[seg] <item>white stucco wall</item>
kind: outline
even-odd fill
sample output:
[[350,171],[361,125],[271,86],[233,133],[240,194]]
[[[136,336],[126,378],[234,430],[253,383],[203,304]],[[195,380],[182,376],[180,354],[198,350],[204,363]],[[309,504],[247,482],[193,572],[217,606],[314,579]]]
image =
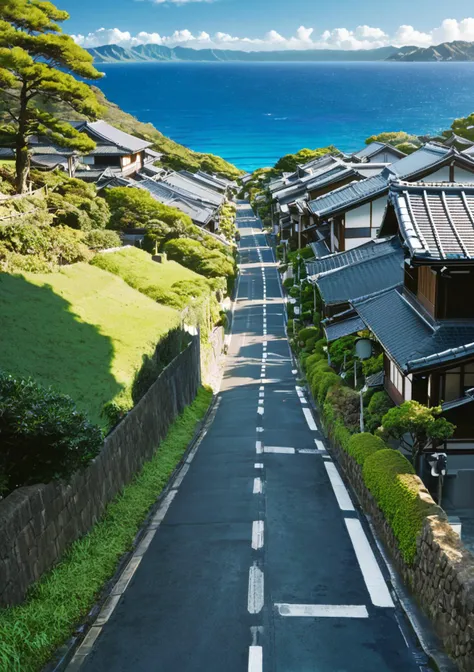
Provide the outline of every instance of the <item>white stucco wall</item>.
[[449,166],[447,166],[442,168],[437,171],[432,173],[420,180],[422,182],[449,182],[450,178],[450,170]]
[[381,226],[383,221],[387,204],[387,197],[385,196],[380,198],[373,201],[372,206],[372,237],[376,237],[378,230]]
[[454,171],[455,182],[461,182],[470,184],[474,183],[474,173],[469,172],[455,166]]
[[346,229],[350,228],[365,227],[370,227],[370,204],[367,203],[359,207],[347,212],[345,216],[345,225]]

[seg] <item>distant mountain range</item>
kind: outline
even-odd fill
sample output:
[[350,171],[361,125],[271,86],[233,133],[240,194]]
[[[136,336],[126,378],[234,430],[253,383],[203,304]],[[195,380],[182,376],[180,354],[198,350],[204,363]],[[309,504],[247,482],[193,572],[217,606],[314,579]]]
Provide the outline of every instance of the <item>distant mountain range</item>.
[[409,46],[400,49],[391,46],[368,50],[297,50],[248,52],[220,49],[195,49],[177,46],[172,48],[154,44],[141,45],[130,48],[125,48],[118,45],[106,45],[87,50],[93,55],[96,64],[124,62],[171,62],[175,61],[196,62],[290,62],[366,61],[397,61],[401,62],[418,61],[474,61],[474,43],[458,41],[427,48],[420,48]]

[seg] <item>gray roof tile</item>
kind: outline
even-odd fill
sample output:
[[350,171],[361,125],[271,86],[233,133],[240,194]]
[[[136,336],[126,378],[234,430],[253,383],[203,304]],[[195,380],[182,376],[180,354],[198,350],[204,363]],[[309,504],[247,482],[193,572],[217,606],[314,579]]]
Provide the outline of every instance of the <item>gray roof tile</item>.
[[324,272],[314,277],[325,305],[333,305],[346,303],[355,299],[395,286],[403,281],[403,252],[401,248],[388,251],[385,255],[364,259],[355,263]]
[[467,321],[448,321],[440,323],[433,322],[401,287],[388,290],[368,298],[353,301],[353,306],[366,325],[374,334],[389,355],[404,373],[431,368],[470,356],[474,356],[474,324]]
[[307,272],[309,276],[316,275],[327,271],[357,263],[364,260],[385,255],[390,252],[400,249],[400,241],[394,236],[389,238],[377,239],[372,240],[345,252],[327,254],[317,259],[317,261],[310,261],[306,263]]
[[474,256],[474,185],[413,183],[396,182],[391,185],[389,198],[395,209],[401,233],[407,244],[412,255],[420,258],[438,260],[463,259],[472,260]]
[[334,323],[329,323],[324,326],[325,335],[328,342],[331,342],[348,335],[356,333],[365,329],[365,325],[361,318],[357,315]]

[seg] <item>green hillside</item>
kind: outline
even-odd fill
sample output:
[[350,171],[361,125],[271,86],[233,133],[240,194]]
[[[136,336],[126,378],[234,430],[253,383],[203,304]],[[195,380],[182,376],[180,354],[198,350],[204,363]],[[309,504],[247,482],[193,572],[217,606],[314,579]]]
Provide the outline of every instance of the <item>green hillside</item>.
[[133,289],[120,278],[84,263],[64,267],[57,273],[46,274],[0,275],[0,307],[2,338],[0,353],[0,369],[16,375],[32,377],[44,385],[50,385],[73,398],[80,409],[87,413],[91,421],[106,426],[106,421],[101,414],[104,404],[112,401],[125,409],[132,408],[131,386],[145,354],[151,354],[160,338],[179,323],[179,311],[159,304]]

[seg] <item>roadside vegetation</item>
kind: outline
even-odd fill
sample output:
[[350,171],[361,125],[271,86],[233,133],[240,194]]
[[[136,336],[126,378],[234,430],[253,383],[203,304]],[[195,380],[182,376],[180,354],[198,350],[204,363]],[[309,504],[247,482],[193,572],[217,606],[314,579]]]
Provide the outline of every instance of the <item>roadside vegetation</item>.
[[[358,336],[369,336],[368,332],[361,332],[357,335],[343,337],[329,344],[324,339],[320,321],[321,299],[307,283],[299,286],[293,278],[284,282],[290,296],[298,302],[288,305],[289,312],[288,331],[292,347],[298,357],[313,398],[319,407],[325,428],[331,439],[352,458],[361,471],[362,479],[389,523],[397,540],[403,559],[409,564],[415,559],[417,540],[426,516],[438,513],[439,509],[429,496],[415,470],[420,446],[429,437],[447,439],[453,434],[454,426],[439,416],[440,408],[427,409],[416,402],[405,402],[401,407],[394,407],[386,392],[379,388],[370,388],[363,393],[365,432],[360,434],[360,390],[364,383],[365,377],[383,370],[383,358],[374,343],[375,354],[361,365],[355,358],[355,343]],[[389,447],[387,440],[392,439],[402,440],[410,435],[414,446],[411,452],[412,462],[399,451]],[[288,262],[293,265],[294,276],[303,278],[305,273],[300,253],[310,254],[310,247],[288,255]],[[300,305],[303,310],[296,316],[295,305]],[[355,387],[354,370],[357,370],[358,384]]]
[[120,559],[131,547],[138,530],[184,454],[196,431],[197,423],[204,418],[212,398],[212,391],[201,387],[195,400],[172,425],[151,461],[146,464],[141,472],[107,508],[103,519],[97,523],[87,535],[73,544],[58,566],[46,574],[40,582],[31,588],[25,604],[0,611],[0,669],[12,672],[38,672],[48,662],[55,651],[74,631],[99,597],[105,583],[112,577]]

